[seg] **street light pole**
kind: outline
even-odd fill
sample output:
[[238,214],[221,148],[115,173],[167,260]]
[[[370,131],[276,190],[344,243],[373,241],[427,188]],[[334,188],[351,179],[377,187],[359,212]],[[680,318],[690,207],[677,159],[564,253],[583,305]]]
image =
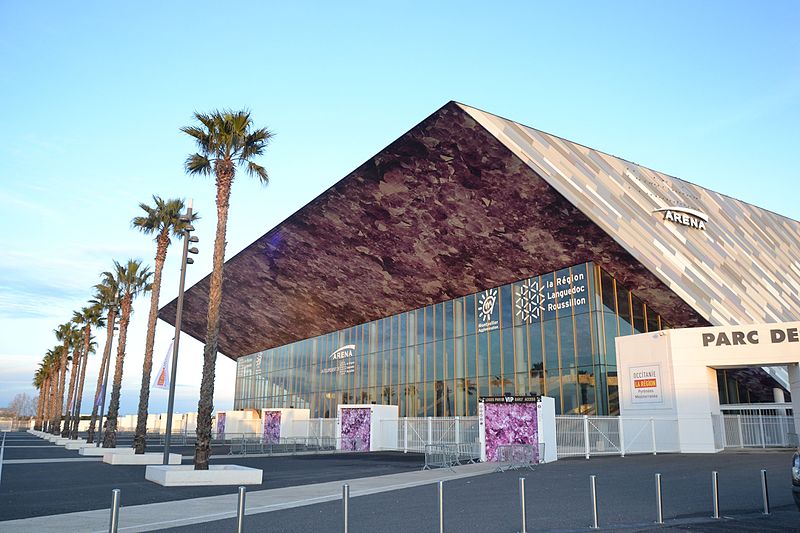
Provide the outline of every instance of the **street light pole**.
[[169,454],[171,439],[177,366],[178,352],[181,330],[181,323],[183,307],[186,269],[188,264],[192,264],[193,260],[187,256],[191,253],[198,253],[196,248],[189,249],[190,242],[197,242],[197,238],[190,235],[194,229],[191,224],[192,218],[192,200],[190,199],[187,205],[187,212],[181,219],[188,224],[183,233],[183,252],[178,295],[175,326],[175,333],[171,365],[167,417],[162,465],[169,465]]

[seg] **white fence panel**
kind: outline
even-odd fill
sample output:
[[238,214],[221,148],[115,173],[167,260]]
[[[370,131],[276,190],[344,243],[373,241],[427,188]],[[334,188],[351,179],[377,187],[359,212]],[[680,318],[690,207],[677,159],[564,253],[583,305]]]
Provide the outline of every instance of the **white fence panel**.
[[308,420],[308,437],[320,437],[335,438],[336,434],[336,418],[314,418]]
[[594,417],[587,417],[588,426],[589,448],[589,455],[618,455],[622,454],[622,449],[620,443],[620,418],[608,416],[596,416]]
[[723,415],[724,423],[725,445],[730,448],[758,447],[762,448],[771,447],[792,447],[797,446],[794,419],[792,415],[733,414],[732,414]]
[[585,418],[576,416],[556,416],[556,431],[557,453],[558,457],[583,456],[587,454],[587,450],[585,434]]
[[653,430],[653,437],[656,442],[656,453],[679,453],[680,449],[678,419],[660,418],[652,418]]
[[441,444],[477,444],[479,440],[478,430],[479,426],[478,417],[408,417],[395,420],[384,420],[382,424],[396,424],[397,430],[397,449],[408,451],[424,452],[426,445]]
[[618,455],[650,453],[671,453],[679,451],[677,419],[667,418],[639,418],[611,416],[575,416],[564,415],[556,417],[557,457],[585,456],[587,459],[594,455]]
[[[662,453],[679,453],[678,421],[674,418],[646,418],[607,416],[578,416],[562,415],[556,417],[556,440],[558,457],[589,457],[593,456]],[[791,415],[737,414],[727,414],[712,417],[715,443],[720,447],[792,447],[796,438],[794,420]],[[477,445],[479,441],[479,417],[407,417],[383,422],[397,425],[397,450],[423,452],[426,445]],[[308,423],[308,437],[335,437],[336,418],[310,419]]]
[[626,454],[634,454],[653,453],[654,449],[653,431],[654,423],[650,418],[630,418],[626,417],[622,419],[622,423],[624,438],[624,449]]

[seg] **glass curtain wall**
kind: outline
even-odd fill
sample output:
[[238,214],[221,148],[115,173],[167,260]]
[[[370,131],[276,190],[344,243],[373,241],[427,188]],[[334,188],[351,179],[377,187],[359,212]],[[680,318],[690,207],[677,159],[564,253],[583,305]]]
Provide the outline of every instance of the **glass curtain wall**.
[[617,283],[613,276],[592,263],[586,263],[306,340],[242,357],[238,360],[234,408],[293,407],[311,409],[311,417],[335,417],[338,404],[371,403],[399,405],[400,416],[450,416],[477,415],[477,398],[508,393],[517,395],[542,394],[555,398],[557,414],[619,414],[614,337],[670,327],[635,295]]

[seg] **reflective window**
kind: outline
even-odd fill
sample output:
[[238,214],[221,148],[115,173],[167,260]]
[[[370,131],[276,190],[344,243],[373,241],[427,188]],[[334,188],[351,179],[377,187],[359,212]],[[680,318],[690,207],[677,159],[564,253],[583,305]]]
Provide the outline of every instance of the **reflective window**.
[[[555,398],[558,414],[613,414],[619,410],[614,339],[618,336],[670,327],[651,307],[616,281],[613,275],[588,262],[492,289],[239,358],[235,383],[235,408],[308,407],[312,417],[335,417],[338,403],[378,403],[398,405],[401,416],[448,416],[476,414],[478,398],[489,395],[545,393]],[[739,391],[720,380],[729,397],[735,397]]]

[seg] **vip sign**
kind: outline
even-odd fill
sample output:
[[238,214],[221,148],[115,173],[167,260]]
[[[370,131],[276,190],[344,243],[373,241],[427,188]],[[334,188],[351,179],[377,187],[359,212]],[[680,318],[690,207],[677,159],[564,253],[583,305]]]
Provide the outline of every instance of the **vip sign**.
[[629,370],[629,382],[631,394],[631,403],[636,404],[644,404],[663,403],[661,384],[660,365],[649,365],[647,366],[631,367]]

